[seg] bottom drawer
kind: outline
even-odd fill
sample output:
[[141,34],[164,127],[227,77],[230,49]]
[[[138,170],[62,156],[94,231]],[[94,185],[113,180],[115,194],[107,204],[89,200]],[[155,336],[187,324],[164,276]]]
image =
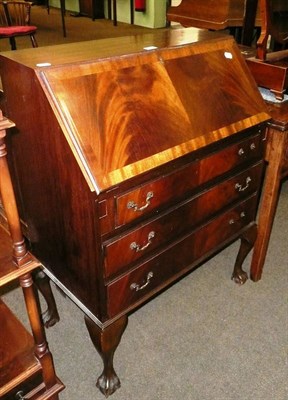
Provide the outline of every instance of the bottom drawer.
[[[21,394],[23,398],[27,399],[31,397],[30,394],[32,393],[36,393],[38,392],[38,388],[43,386],[43,381],[42,372],[41,370],[34,374],[35,375],[29,377],[25,377],[24,382],[20,382],[17,386],[13,387],[8,393],[3,396],[1,396],[1,400],[12,400],[21,399],[20,393]],[[18,398],[17,396],[18,393]]]
[[177,278],[188,269],[194,266],[201,260],[215,251],[223,243],[238,232],[255,219],[257,200],[257,196],[255,195],[245,201],[204,225],[165,250],[128,273],[107,285],[107,295],[108,303],[107,307],[108,317],[111,318],[134,305],[138,304],[154,294],[173,280],[173,276]]

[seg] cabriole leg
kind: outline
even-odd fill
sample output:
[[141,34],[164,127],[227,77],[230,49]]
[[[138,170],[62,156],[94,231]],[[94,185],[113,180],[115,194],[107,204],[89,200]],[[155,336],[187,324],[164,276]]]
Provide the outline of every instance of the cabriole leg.
[[50,284],[50,279],[42,270],[38,270],[33,274],[36,286],[44,298],[47,304],[47,309],[42,314],[42,318],[44,326],[47,328],[51,327],[57,323],[60,319],[58,312],[57,307],[53,293]]
[[245,232],[243,234],[240,238],[241,239],[241,243],[239,251],[236,260],[233,272],[231,279],[236,283],[241,285],[245,283],[248,278],[248,275],[242,268],[243,263],[248,254],[251,250],[253,247],[256,240],[257,234],[257,227],[258,226],[254,225],[252,227]]
[[120,318],[110,325],[103,329],[99,328],[89,317],[85,316],[85,323],[94,346],[102,358],[104,366],[102,374],[98,377],[96,385],[103,394],[107,397],[115,392],[120,386],[120,381],[113,367],[113,359],[115,351],[120,341],[128,322],[128,317],[125,315]]

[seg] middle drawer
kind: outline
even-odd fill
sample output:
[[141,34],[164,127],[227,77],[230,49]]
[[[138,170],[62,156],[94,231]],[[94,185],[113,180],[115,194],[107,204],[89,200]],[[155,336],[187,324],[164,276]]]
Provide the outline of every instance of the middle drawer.
[[122,271],[138,259],[147,255],[153,250],[178,238],[181,234],[194,228],[203,221],[235,201],[246,196],[251,194],[257,190],[260,184],[262,169],[262,163],[261,161],[248,169],[234,176],[228,180],[187,200],[171,211],[163,214],[147,223],[143,224],[121,236],[104,243],[104,272],[106,278],[110,277],[117,273]]

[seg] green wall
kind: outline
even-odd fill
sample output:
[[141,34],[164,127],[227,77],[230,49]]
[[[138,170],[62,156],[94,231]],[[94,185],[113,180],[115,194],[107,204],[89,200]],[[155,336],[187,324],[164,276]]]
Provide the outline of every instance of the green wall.
[[[166,23],[166,0],[146,0],[146,13],[138,12],[134,12],[134,21],[135,25],[137,25],[152,28],[157,28],[164,27]],[[130,23],[130,0],[117,0],[117,19],[119,22]],[[66,9],[70,11],[77,12],[79,11],[79,4],[78,0],[66,0]],[[49,2],[51,6],[60,8],[60,0],[50,0]],[[107,19],[107,0],[104,0],[105,8],[105,15]]]

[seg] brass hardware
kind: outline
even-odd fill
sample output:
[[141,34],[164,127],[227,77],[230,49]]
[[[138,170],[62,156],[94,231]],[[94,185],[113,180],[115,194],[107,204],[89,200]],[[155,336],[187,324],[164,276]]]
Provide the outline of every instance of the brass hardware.
[[135,251],[138,252],[145,250],[152,242],[152,240],[155,236],[155,232],[153,231],[151,231],[148,235],[147,239],[147,243],[141,247],[140,246],[140,245],[135,242],[132,242],[130,245],[130,249]]
[[[240,214],[240,218],[242,218],[246,217],[246,214],[243,210]],[[235,221],[234,219],[230,219],[229,222],[230,225],[232,225],[236,222]]]
[[254,142],[252,144],[251,142],[250,148],[251,150],[255,150],[256,148],[256,146]]
[[142,207],[138,207],[138,205],[133,201],[129,201],[127,204],[127,208],[129,209],[133,209],[135,211],[140,211],[140,212],[147,208],[150,204],[151,203],[150,201],[153,197],[154,195],[152,191],[149,191],[146,196],[146,202]]
[[240,192],[245,191],[249,186],[250,181],[251,183],[251,178],[248,176],[246,179],[246,184],[247,185],[243,186],[239,183],[236,183],[235,185],[235,189],[239,191]]
[[238,155],[242,156],[242,154],[243,156],[245,152],[244,152],[243,148],[240,148],[238,152]]
[[268,128],[265,129],[265,134],[263,138],[262,139],[263,142],[268,140],[267,139]]
[[20,392],[17,392],[15,396],[15,400],[25,400],[24,394],[23,391],[18,391]]
[[150,271],[147,276],[146,282],[141,286],[139,284],[133,283],[130,285],[130,289],[133,290],[137,291],[142,290],[149,284],[152,277],[153,277],[153,273],[154,272]]

